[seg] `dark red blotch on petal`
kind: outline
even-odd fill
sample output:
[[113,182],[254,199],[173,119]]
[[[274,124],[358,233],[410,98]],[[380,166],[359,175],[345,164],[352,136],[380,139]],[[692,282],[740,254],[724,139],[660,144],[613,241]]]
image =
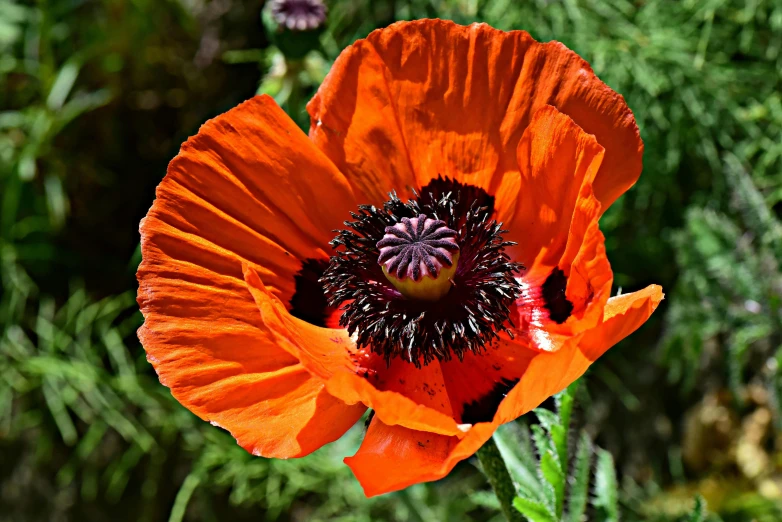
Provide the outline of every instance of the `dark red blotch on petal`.
[[469,403],[464,404],[461,417],[462,423],[475,424],[481,422],[491,422],[502,401],[520,380],[519,378],[512,379],[504,378],[497,382],[489,392],[478,399]]
[[334,311],[328,304],[319,279],[323,274],[330,261],[322,259],[307,259],[303,263],[299,272],[294,276],[295,286],[295,291],[289,303],[291,315],[317,326],[327,327],[326,319]]
[[542,295],[545,307],[549,312],[550,319],[559,324],[564,323],[570,316],[574,308],[573,303],[568,300],[566,296],[567,278],[563,271],[557,266],[547,278],[542,287]]

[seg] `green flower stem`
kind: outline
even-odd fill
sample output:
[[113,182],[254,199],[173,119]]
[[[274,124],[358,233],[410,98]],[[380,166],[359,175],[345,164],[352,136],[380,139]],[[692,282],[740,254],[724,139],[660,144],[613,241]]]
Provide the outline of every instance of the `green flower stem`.
[[501,454],[492,437],[478,450],[477,455],[483,471],[492,487],[499,502],[502,513],[509,522],[524,522],[524,517],[513,507],[513,500],[516,495],[516,490]]

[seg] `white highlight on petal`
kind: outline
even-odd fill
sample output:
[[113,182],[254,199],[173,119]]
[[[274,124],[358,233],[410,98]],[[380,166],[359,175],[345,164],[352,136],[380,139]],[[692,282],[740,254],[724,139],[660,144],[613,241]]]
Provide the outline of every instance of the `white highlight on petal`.
[[[548,318],[548,314],[540,307],[527,305],[523,307],[527,314],[527,318],[531,326],[530,331],[531,336],[537,348],[549,352],[555,351],[553,342],[548,332],[545,330],[543,321]],[[522,289],[520,301],[525,301],[529,303],[534,303],[536,299],[531,295],[533,291],[541,292],[539,288],[535,289],[528,283],[521,278],[516,278]]]

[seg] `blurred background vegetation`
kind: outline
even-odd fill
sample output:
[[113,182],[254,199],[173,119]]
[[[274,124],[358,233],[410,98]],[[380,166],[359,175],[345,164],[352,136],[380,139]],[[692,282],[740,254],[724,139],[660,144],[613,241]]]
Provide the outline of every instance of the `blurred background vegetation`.
[[[461,463],[448,478],[368,501],[340,458],[356,449],[363,427],[307,458],[287,462],[248,456],[227,434],[193,417],[159,384],[134,334],[141,321],[135,302],[138,226],[177,147],[205,121],[259,92],[269,93],[306,129],[305,105],[341,49],[355,40],[398,19],[441,17],[464,23],[482,21],[501,29],[525,29],[539,40],[560,40],[588,60],[602,79],[625,96],[638,121],[646,147],[644,175],[601,221],[618,286],[631,291],[653,282],[664,285],[668,297],[650,323],[599,361],[585,378],[572,417],[575,474],[591,474],[589,520],[782,521],[782,45],[782,2],[773,0],[331,0],[325,27],[308,35],[280,33],[260,0],[0,0],[0,521],[433,520],[499,520],[496,503],[474,460]],[[538,464],[530,440],[544,432],[536,425],[548,417],[531,415],[502,431],[502,445],[522,490]]]

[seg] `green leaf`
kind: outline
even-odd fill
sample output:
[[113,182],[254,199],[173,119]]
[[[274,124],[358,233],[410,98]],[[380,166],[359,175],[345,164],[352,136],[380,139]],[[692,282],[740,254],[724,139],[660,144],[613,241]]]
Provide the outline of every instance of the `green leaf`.
[[55,119],[52,133],[58,133],[73,120],[77,118],[83,114],[99,108],[109,103],[112,98],[111,92],[107,89],[101,89],[96,91],[87,93],[78,93],[65,103],[57,113]]
[[72,59],[65,63],[58,73],[49,93],[46,103],[51,110],[58,110],[62,107],[71,91],[79,73],[80,65],[77,60]]
[[541,458],[540,464],[541,470],[541,474],[552,487],[554,491],[555,501],[555,507],[558,518],[561,517],[564,501],[565,484],[566,482],[565,474],[560,464],[557,456],[551,452],[547,452]]
[[552,442],[556,452],[555,455],[563,470],[567,469],[568,455],[568,429],[561,425],[552,426],[552,428],[550,433]]
[[555,413],[550,411],[543,408],[538,408],[534,410],[534,412],[538,418],[540,424],[547,432],[551,432],[552,427],[560,424],[560,419]]
[[542,472],[541,470],[540,491],[541,501],[547,508],[552,513],[556,511],[557,497],[556,491],[552,485],[542,476]]
[[193,470],[185,479],[176,496],[169,518],[169,522],[182,522],[188,505],[191,498],[196,489],[201,482],[202,478],[200,470]]
[[592,451],[590,439],[586,433],[582,432],[576,452],[570,484],[570,488],[568,498],[568,512],[565,518],[565,522],[579,522],[584,519],[588,500],[589,480]]
[[62,184],[62,180],[58,176],[47,175],[44,179],[44,186],[48,211],[51,224],[53,229],[58,230],[64,226],[69,207],[67,196],[66,192]]
[[567,388],[554,397],[561,424],[566,430],[569,429],[576,394],[579,388],[580,380],[576,380]]
[[531,448],[529,431],[525,427],[521,428],[517,424],[509,423],[499,427],[493,437],[510,473],[520,492],[529,498],[542,501],[540,483],[538,477],[538,465]]
[[575,395],[578,389],[579,381],[576,381],[563,391],[556,395],[555,400],[559,417],[559,425],[550,430],[554,446],[555,446],[559,460],[562,465],[563,470],[566,469],[568,460],[568,433],[575,400]]
[[744,169],[740,160],[733,153],[727,153],[725,159],[725,175],[730,188],[734,190],[737,196],[731,202],[741,214],[749,228],[758,234],[762,242],[770,247],[775,253],[778,260],[782,254],[782,222],[776,218],[772,209],[766,204],[763,195],[753,181],[749,173]]
[[544,504],[520,497],[516,497],[513,502],[514,507],[531,522],[557,522],[556,518]]
[[537,451],[540,456],[550,451],[555,451],[551,440],[540,424],[531,426],[532,433],[532,437],[536,447]]
[[78,439],[78,432],[68,411],[66,403],[63,399],[60,387],[56,385],[57,379],[52,378],[45,381],[41,387],[45,401],[60,433],[64,442],[69,446],[75,444]]
[[597,449],[597,460],[595,474],[595,487],[593,503],[595,507],[599,509],[603,512],[605,522],[618,522],[618,487],[613,458],[610,453],[602,449]]
[[518,428],[519,439],[518,454],[528,468],[537,472],[537,460],[533,444],[532,435],[529,426],[525,424],[515,424]]

